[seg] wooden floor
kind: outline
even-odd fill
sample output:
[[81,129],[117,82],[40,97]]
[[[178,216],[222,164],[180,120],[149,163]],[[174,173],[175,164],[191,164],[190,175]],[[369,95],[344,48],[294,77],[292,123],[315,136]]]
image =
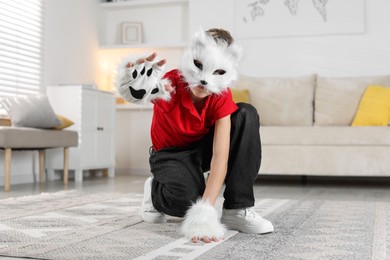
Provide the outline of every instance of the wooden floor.
[[[300,198],[315,199],[350,200],[377,201],[385,201],[390,202],[390,178],[343,178],[307,177],[307,185],[302,185],[300,177],[272,176],[260,176],[256,181],[254,188],[256,199],[267,198],[289,198],[302,199]],[[53,181],[42,184],[38,183],[34,183],[11,185],[11,192],[0,192],[0,199],[38,194],[43,193],[51,193],[64,190],[76,190],[91,193],[111,192],[130,193],[142,193],[143,189],[143,184],[147,176],[136,176],[129,174],[124,175],[118,175],[114,178],[110,178],[100,175],[84,177],[83,184],[75,184],[74,180],[70,178],[67,187],[60,181]]]

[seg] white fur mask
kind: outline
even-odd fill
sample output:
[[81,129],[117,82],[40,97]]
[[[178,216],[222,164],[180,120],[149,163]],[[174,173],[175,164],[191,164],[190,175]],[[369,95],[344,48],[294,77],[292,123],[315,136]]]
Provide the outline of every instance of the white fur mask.
[[207,35],[204,31],[197,32],[191,40],[189,47],[183,55],[180,69],[189,87],[192,88],[201,85],[210,93],[219,94],[226,90],[226,89],[232,81],[236,80],[238,72],[237,71],[238,63],[241,58],[241,48],[233,42],[230,46],[222,40],[216,40],[211,36]]

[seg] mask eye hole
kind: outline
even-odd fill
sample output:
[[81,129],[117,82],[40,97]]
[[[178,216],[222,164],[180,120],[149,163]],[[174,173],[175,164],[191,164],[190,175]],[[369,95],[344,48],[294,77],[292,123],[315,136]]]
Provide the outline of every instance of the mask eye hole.
[[195,66],[200,70],[204,69],[203,68],[203,64],[199,61],[197,60],[193,60]]
[[217,71],[216,69],[213,73],[213,75],[223,75],[227,72],[225,70],[219,69]]

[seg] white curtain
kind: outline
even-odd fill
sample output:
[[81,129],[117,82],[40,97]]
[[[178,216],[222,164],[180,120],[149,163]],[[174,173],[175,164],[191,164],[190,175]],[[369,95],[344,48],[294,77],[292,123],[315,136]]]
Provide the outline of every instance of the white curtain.
[[44,0],[0,0],[0,97],[21,96],[36,94],[40,93],[42,88],[42,70],[43,42]]

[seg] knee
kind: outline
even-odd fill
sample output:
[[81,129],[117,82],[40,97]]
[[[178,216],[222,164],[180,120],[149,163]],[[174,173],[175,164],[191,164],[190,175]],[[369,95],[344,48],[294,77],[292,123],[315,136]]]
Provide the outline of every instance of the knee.
[[236,112],[236,116],[237,118],[241,118],[248,122],[256,122],[260,123],[260,118],[256,108],[252,105],[247,103],[237,103],[238,109]]

